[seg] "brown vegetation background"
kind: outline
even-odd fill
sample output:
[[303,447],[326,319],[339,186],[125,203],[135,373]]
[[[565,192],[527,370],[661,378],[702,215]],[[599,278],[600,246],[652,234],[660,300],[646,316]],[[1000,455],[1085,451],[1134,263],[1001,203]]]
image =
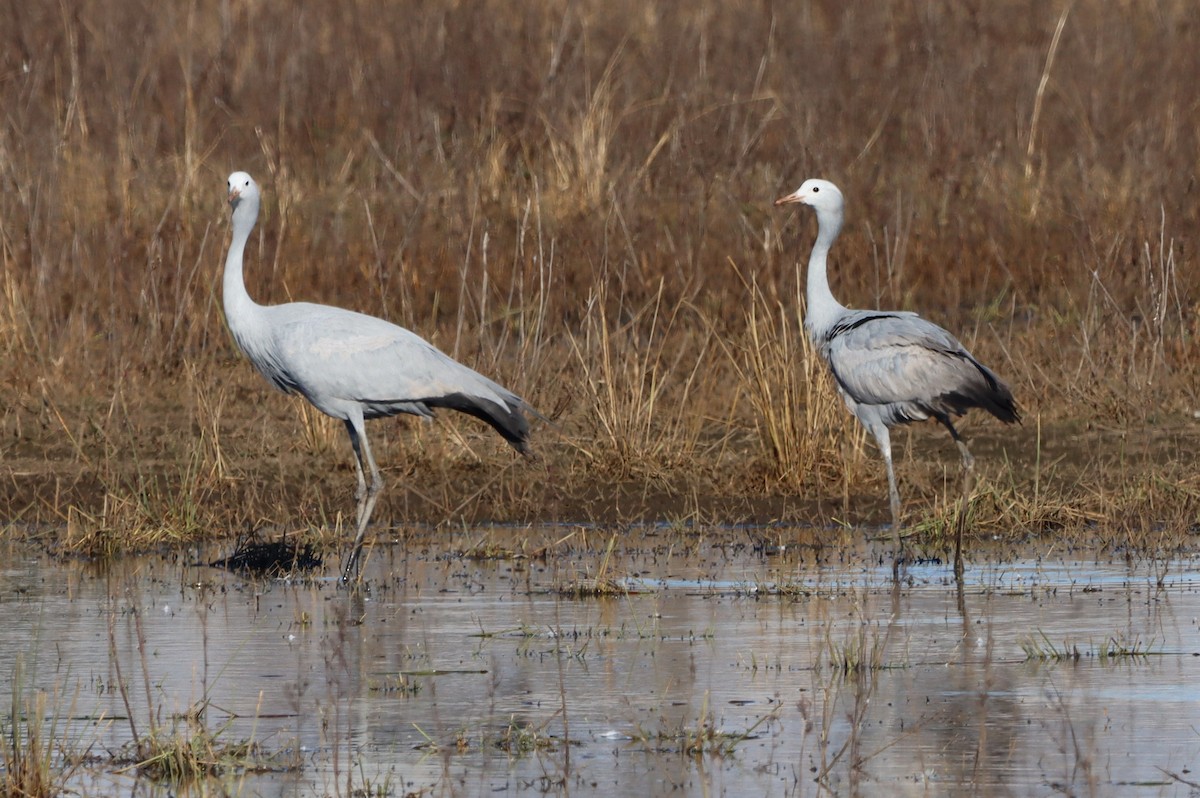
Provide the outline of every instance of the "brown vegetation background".
[[[341,428],[269,389],[237,354],[221,318],[219,283],[228,232],[224,179],[235,168],[255,174],[267,198],[248,256],[248,288],[260,302],[319,301],[384,315],[521,393],[555,421],[536,430],[540,463],[523,463],[471,419],[376,421],[371,430],[388,485],[375,520],[400,524],[489,520],[879,523],[885,518],[883,466],[842,409],[799,332],[803,267],[816,226],[806,212],[774,210],[771,201],[813,175],[838,181],[848,198],[848,223],[834,254],[833,289],[846,305],[912,308],[949,328],[1011,384],[1027,416],[1017,431],[978,417],[965,425],[981,461],[976,526],[991,536],[1088,529],[1108,545],[1184,543],[1197,516],[1195,274],[1200,6],[1192,2],[824,2],[467,1],[298,3],[101,1],[9,4],[0,9],[0,510],[12,531],[46,530],[68,545],[94,549],[235,534],[251,528],[334,530],[351,508],[352,459]],[[899,468],[908,519],[935,536],[953,512],[957,457],[939,430],[920,428],[900,438]]]

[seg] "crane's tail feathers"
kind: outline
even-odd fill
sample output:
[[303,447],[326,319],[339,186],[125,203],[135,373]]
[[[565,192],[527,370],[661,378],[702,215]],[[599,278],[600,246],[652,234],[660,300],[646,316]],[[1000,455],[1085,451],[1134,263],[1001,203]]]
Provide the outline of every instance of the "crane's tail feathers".
[[464,394],[449,394],[433,399],[422,400],[424,404],[430,407],[452,409],[482,420],[494,428],[514,448],[525,457],[531,457],[533,453],[528,444],[529,424],[522,411],[533,409],[517,398],[512,406],[497,403],[490,400]]
[[1001,421],[1007,423],[1021,423],[1021,417],[1020,413],[1011,394],[1006,390],[1003,395],[996,395],[993,402],[983,407]]
[[[936,409],[931,415],[936,416],[952,414],[958,416],[965,414],[970,408],[979,408],[991,414],[1001,421],[1007,423],[1021,422],[1021,417],[1013,398],[1007,391],[1002,392],[979,393],[969,392],[952,392],[939,397],[938,401],[930,404]],[[941,409],[941,413],[935,411]]]
[[957,415],[961,415],[971,408],[981,408],[1005,423],[1020,423],[1021,417],[1010,389],[989,369],[976,361],[972,361],[982,379],[972,381],[958,389],[940,397],[940,402]]

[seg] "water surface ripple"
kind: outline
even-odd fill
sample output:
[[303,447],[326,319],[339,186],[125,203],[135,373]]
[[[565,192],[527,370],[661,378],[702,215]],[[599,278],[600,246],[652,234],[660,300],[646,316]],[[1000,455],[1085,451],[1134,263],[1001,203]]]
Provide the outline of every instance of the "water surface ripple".
[[97,756],[71,785],[85,794],[178,794],[110,761],[133,737],[154,728],[206,728],[228,743],[251,739],[273,758],[263,772],[230,772],[206,786],[243,795],[327,795],[364,788],[404,795],[538,794],[565,791],[577,795],[898,795],[1193,794],[1200,777],[1200,579],[1192,561],[1057,560],[970,565],[961,596],[941,564],[915,565],[898,589],[870,555],[825,566],[800,553],[700,545],[680,552],[620,544],[603,560],[606,577],[572,559],[467,559],[413,546],[377,547],[367,563],[366,590],[354,595],[327,578],[260,580],[192,564],[193,554],[132,558],[103,565],[57,561],[33,550],[9,549],[0,578],[0,675],[6,719],[15,694],[46,689],[52,712],[73,718],[65,739]]

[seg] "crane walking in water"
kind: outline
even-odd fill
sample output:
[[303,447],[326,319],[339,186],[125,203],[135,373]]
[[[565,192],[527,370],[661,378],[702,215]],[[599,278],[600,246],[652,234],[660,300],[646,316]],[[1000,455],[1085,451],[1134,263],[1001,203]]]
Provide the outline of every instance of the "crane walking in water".
[[449,357],[412,332],[382,319],[330,306],[299,302],[265,306],[255,303],[246,291],[243,275],[243,253],[260,209],[260,189],[249,173],[235,172],[228,179],[228,199],[232,209],[232,239],[223,275],[223,302],[227,324],[236,342],[252,364],[273,386],[286,393],[299,393],[319,411],[344,422],[355,454],[358,480],[355,541],[342,570],[342,582],[348,582],[356,572],[365,532],[383,483],[368,443],[364,421],[404,413],[432,418],[434,408],[448,408],[471,415],[489,424],[522,455],[532,456],[528,445],[529,426],[523,412],[537,413],[517,395]]
[[895,576],[903,560],[903,544],[900,532],[900,503],[894,472],[889,430],[897,425],[934,418],[946,427],[961,452],[963,473],[962,502],[956,529],[954,573],[962,579],[961,547],[972,484],[974,459],[951,420],[972,408],[982,408],[1007,424],[1021,420],[1010,389],[988,368],[975,359],[949,332],[909,311],[848,310],[832,296],[827,275],[827,256],[844,223],[844,197],[836,185],[825,180],[809,179],[795,192],[777,200],[776,206],[795,203],[811,206],[817,215],[818,235],[808,262],[805,327],[816,348],[828,363],[840,393],[849,409],[875,438],[886,464],[893,530],[896,538]]

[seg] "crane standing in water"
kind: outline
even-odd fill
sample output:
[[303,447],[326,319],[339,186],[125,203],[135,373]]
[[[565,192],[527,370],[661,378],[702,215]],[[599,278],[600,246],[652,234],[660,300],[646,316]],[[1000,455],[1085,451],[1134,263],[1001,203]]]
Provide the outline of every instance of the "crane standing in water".
[[961,547],[972,484],[974,459],[951,420],[971,408],[982,408],[1007,424],[1021,420],[1010,389],[988,368],[979,362],[949,332],[909,311],[849,310],[832,296],[827,275],[827,256],[844,222],[844,197],[836,185],[826,180],[808,179],[796,191],[775,201],[777,206],[799,202],[815,209],[819,231],[808,262],[805,327],[816,348],[829,365],[845,404],[875,438],[886,465],[893,530],[896,538],[895,575],[903,560],[903,544],[900,532],[900,502],[894,473],[889,430],[894,426],[933,418],[945,426],[961,451],[963,472],[962,501],[956,528],[954,573],[962,579]]
[[412,332],[382,319],[330,306],[300,302],[265,306],[253,302],[246,289],[243,276],[244,249],[257,219],[261,198],[259,187],[249,174],[235,171],[228,179],[228,199],[232,209],[232,239],[226,260],[223,281],[223,302],[227,324],[236,342],[252,364],[272,385],[286,393],[299,393],[318,410],[344,422],[355,455],[358,480],[355,541],[342,570],[342,582],[348,582],[357,569],[365,532],[383,483],[366,437],[365,420],[405,413],[432,418],[434,408],[448,408],[471,415],[489,424],[522,455],[532,456],[528,444],[529,427],[523,412],[536,413],[522,398],[448,356]]

